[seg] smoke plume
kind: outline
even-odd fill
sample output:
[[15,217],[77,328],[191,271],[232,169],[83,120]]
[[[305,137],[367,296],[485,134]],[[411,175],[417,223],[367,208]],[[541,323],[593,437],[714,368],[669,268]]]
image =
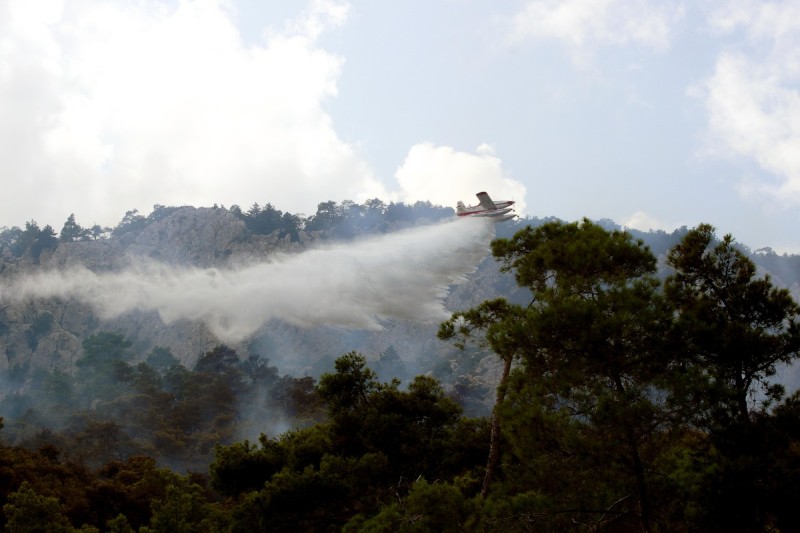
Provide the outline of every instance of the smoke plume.
[[278,319],[300,326],[325,325],[356,329],[378,330],[384,320],[395,319],[438,321],[448,316],[443,303],[449,285],[460,282],[488,252],[488,244],[494,233],[493,224],[482,219],[451,221],[346,243],[317,248],[301,253],[272,257],[269,261],[236,268],[182,268],[139,258],[123,271],[97,273],[84,268],[43,272],[15,279],[0,286],[0,301],[18,301],[30,298],[51,298],[76,299],[91,305],[103,319],[112,318],[130,311],[157,311],[165,324],[180,319],[203,320],[221,341],[235,343],[253,335],[267,320]]

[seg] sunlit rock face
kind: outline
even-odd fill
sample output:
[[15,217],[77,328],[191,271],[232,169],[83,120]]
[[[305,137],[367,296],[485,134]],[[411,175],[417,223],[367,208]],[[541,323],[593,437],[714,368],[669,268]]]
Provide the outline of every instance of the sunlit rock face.
[[[379,327],[366,331],[357,328],[320,325],[311,327],[288,323],[279,319],[270,319],[244,339],[220,339],[204,320],[175,318],[164,321],[164,314],[152,309],[136,309],[106,317],[94,307],[80,299],[67,296],[45,297],[28,297],[18,301],[4,301],[0,309],[0,368],[30,365],[72,372],[82,353],[81,342],[90,335],[102,331],[114,331],[122,334],[133,343],[132,349],[143,359],[154,347],[167,347],[185,365],[192,366],[197,357],[222,342],[232,345],[243,358],[252,353],[265,356],[284,373],[317,375],[328,370],[334,358],[351,350],[359,350],[376,363],[390,347],[395,350],[403,367],[396,369],[404,379],[437,366],[452,367],[453,347],[436,340],[437,322],[418,323],[413,317],[401,319],[379,319]],[[123,271],[143,260],[171,267],[205,269],[212,273],[232,271],[279,257],[284,258],[333,244],[324,231],[300,232],[293,238],[276,232],[269,235],[252,235],[241,219],[226,208],[171,208],[154,220],[127,228],[117,228],[112,235],[95,240],[59,243],[55,250],[44,250],[37,261],[6,255],[0,259],[0,277],[6,292],[25,276],[46,272],[66,272],[79,268],[94,274],[105,274]],[[448,289],[442,297],[443,308],[451,310],[468,308],[514,284],[498,274],[494,261],[477,259],[472,253],[464,272],[475,270]],[[436,247],[427,238],[400,255],[414,259],[415,247],[432,247],[431,261],[441,263]],[[322,298],[311,297],[306,305],[311,309],[327,305]],[[388,230],[408,231],[415,226],[404,220]],[[126,296],[113,290],[103,296],[112,302]],[[371,237],[367,232],[342,245],[357,247],[359,239]],[[422,273],[418,272],[405,282],[409,291]],[[333,288],[333,297],[341,299],[348,295]]]
[[[254,354],[265,358],[283,374],[317,376],[332,369],[333,359],[354,349],[365,355],[384,380],[397,377],[405,381],[420,373],[432,373],[449,386],[483,390],[490,399],[496,382],[497,362],[492,354],[480,347],[465,353],[437,339],[436,306],[440,312],[462,311],[499,295],[526,306],[531,295],[517,287],[512,275],[498,271],[498,263],[488,256],[488,236],[459,230],[451,234],[435,230],[411,233],[436,221],[406,218],[376,227],[349,227],[343,236],[319,228],[307,232],[254,234],[235,212],[222,208],[179,207],[157,210],[95,240],[59,243],[54,249],[44,249],[38,257],[13,255],[7,247],[0,249],[0,370],[43,368],[72,373],[82,354],[82,340],[104,330],[124,335],[141,361],[156,347],[168,348],[182,364],[192,367],[199,356],[224,342],[244,358]],[[7,298],[28,277],[78,271],[97,278],[78,298],[72,293],[58,294],[59,278],[47,297]],[[415,309],[416,296],[426,278],[438,296]],[[799,285],[784,273],[769,273],[778,286],[788,286],[796,299],[800,299]],[[667,244],[649,243],[659,257],[659,276],[669,275],[665,260]],[[781,368],[779,379],[792,389],[800,381],[794,368]],[[204,300],[214,317],[195,307],[199,289],[209,291]],[[523,226],[521,221],[496,228],[504,238]],[[394,298],[373,291],[380,283],[394,284]],[[434,282],[446,279],[452,269],[460,282],[437,288]],[[124,276],[110,284],[105,277],[133,271],[130,287]],[[146,305],[150,299],[183,304],[176,307]],[[167,273],[155,288],[146,279],[163,271]],[[262,287],[269,284],[284,295],[282,300]],[[279,274],[263,266],[271,264],[283,265]],[[427,276],[425,270],[442,271],[445,277]],[[351,302],[343,316],[336,316],[344,302]],[[397,313],[398,304],[412,306],[404,313]],[[209,278],[207,285],[196,285],[196,278]],[[316,258],[307,262],[294,262],[302,256]],[[106,313],[96,305],[98,300],[106,306]],[[363,258],[352,264],[350,255]],[[235,284],[249,283],[244,291]]]
[[[167,326],[156,313],[135,311],[109,319],[99,317],[92,306],[75,299],[51,298],[30,298],[19,302],[4,302],[0,309],[0,367],[32,365],[72,372],[75,362],[81,355],[81,341],[97,331],[114,331],[122,333],[133,342],[136,353],[145,354],[155,346],[169,347],[182,362],[189,363],[219,342],[202,322],[176,321]],[[139,258],[154,259],[168,264],[212,267],[230,262],[237,251],[241,255],[258,253],[258,247],[247,248],[246,243],[247,231],[243,222],[225,209],[182,207],[140,229],[103,239],[60,243],[55,250],[43,252],[37,262],[28,257],[14,258],[6,254],[0,261],[0,279],[13,287],[14,280],[25,274],[47,271],[61,271],[76,267],[82,267],[94,272],[110,272],[124,268]]]

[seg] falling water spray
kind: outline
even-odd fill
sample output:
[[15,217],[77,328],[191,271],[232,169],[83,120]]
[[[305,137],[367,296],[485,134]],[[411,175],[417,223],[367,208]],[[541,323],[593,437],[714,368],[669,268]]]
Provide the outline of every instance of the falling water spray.
[[76,299],[91,305],[102,319],[109,319],[131,311],[156,311],[166,324],[180,319],[203,320],[221,341],[234,343],[250,337],[266,322],[276,318],[301,327],[320,325],[372,330],[380,329],[386,320],[399,319],[433,322],[447,318],[443,301],[450,285],[461,282],[488,253],[488,245],[494,234],[493,224],[483,219],[454,220],[349,242],[322,246],[300,253],[277,256],[266,261],[236,268],[206,268],[178,267],[140,258],[132,258],[130,266],[120,271],[98,273],[83,267],[42,272],[7,280],[0,285],[0,303],[36,298]]

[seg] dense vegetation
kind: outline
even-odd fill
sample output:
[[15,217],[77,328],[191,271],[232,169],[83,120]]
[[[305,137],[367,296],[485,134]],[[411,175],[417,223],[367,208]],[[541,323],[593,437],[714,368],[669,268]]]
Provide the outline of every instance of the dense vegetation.
[[[474,343],[489,348],[504,365],[491,418],[464,416],[462,398],[447,393],[435,378],[420,375],[408,383],[381,381],[359,353],[345,353],[321,379],[282,377],[262,358],[243,360],[223,345],[202,356],[192,370],[181,367],[167,350],[155,349],[139,363],[123,336],[105,332],[86,339],[75,373],[21,371],[15,394],[1,402],[8,424],[0,433],[0,502],[6,531],[440,531],[792,531],[800,529],[800,396],[772,382],[777,365],[795,362],[800,352],[800,309],[788,292],[757,273],[753,260],[728,235],[718,240],[711,225],[683,230],[665,252],[668,275],[664,278],[652,249],[628,234],[585,220],[579,223],[544,221],[493,241],[492,254],[532,297],[525,303],[496,298],[457,313],[440,327],[439,336],[465,348]],[[240,438],[246,426],[265,432],[254,442]],[[275,413],[294,429],[275,432]]]
[[[272,235],[295,242],[299,241],[301,232],[314,233],[322,238],[337,239],[350,239],[361,235],[387,232],[406,225],[441,220],[454,215],[454,209],[420,201],[410,205],[400,202],[386,203],[376,198],[360,204],[347,200],[339,204],[333,201],[319,203],[314,215],[294,214],[282,211],[269,203],[262,205],[255,203],[246,211],[234,204],[228,210],[243,221],[250,235]],[[181,208],[176,206],[165,206],[156,204],[148,216],[141,215],[136,209],[128,211],[115,228],[98,226],[84,227],[77,223],[75,215],[71,213],[58,235],[49,224],[41,228],[35,220],[25,222],[24,227],[0,228],[0,257],[28,257],[37,263],[42,251],[55,249],[60,243],[112,239],[139,232]],[[760,248],[754,251],[739,243],[734,245],[759,266],[779,277],[784,284],[800,283],[800,254],[779,254],[770,248]],[[668,233],[662,230],[643,231],[632,229],[625,230],[635,238],[642,240],[656,256],[665,254],[687,234],[689,229],[685,226]],[[497,237],[510,238],[514,232],[524,227],[535,227],[560,220],[553,217],[529,217],[498,225]],[[595,223],[608,231],[623,230],[621,226],[608,219],[602,219]]]
[[[184,368],[166,348],[155,348],[143,362],[136,363],[128,341],[117,333],[101,332],[86,339],[83,344],[83,356],[77,360],[74,376],[55,370],[15,368],[5,376],[6,393],[0,405],[0,413],[7,422],[3,433],[5,442],[33,449],[45,443],[56,445],[72,459],[94,467],[135,455],[148,455],[179,471],[206,469],[216,444],[233,442],[240,435],[257,434],[269,427],[286,427],[281,417],[290,418],[295,426],[307,425],[319,419],[323,412],[312,378],[279,377],[277,370],[262,359],[253,356],[241,361],[234,350],[222,345],[201,356],[192,370]],[[258,431],[250,426],[258,423]]]
[[[387,204],[376,198],[361,204],[346,200],[340,204],[332,201],[320,203],[315,214],[307,216],[283,212],[268,203],[262,206],[255,202],[246,212],[235,205],[228,210],[243,222],[251,235],[276,235],[280,238],[288,238],[294,242],[299,240],[300,231],[319,234],[326,238],[346,239],[369,233],[382,233],[403,223],[409,224],[423,220],[430,222],[453,216],[455,210],[420,201],[413,204],[393,203]],[[68,242],[91,241],[120,237],[143,230],[149,225],[163,219],[181,207],[155,205],[149,216],[141,215],[136,209],[128,211],[116,227],[110,228],[97,225],[86,228],[77,223],[75,215],[70,215],[58,235],[52,227],[48,225],[41,229],[34,219],[25,223],[25,227],[0,228],[0,254],[7,254],[17,258],[27,256],[38,262],[42,251],[55,249],[59,243]]]

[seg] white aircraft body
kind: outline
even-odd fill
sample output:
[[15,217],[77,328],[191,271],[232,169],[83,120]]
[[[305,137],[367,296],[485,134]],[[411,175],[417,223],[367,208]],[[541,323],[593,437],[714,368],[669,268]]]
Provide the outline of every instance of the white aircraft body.
[[491,221],[498,222],[509,220],[517,216],[515,213],[508,214],[514,209],[511,206],[515,203],[513,200],[493,201],[485,191],[475,194],[479,200],[479,204],[475,206],[465,206],[462,201],[458,201],[456,210],[459,217],[491,217]]

